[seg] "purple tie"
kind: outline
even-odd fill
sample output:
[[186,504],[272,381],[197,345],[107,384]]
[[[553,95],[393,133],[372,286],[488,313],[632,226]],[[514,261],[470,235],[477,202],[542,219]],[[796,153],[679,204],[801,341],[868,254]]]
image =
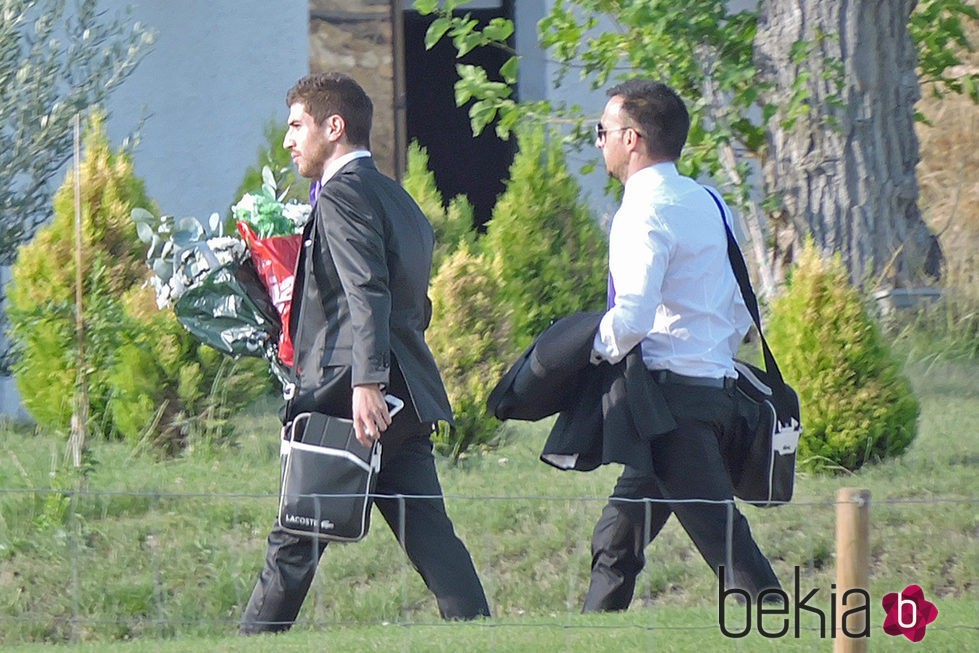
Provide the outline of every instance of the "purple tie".
[[614,306],[615,302],[615,289],[613,280],[611,274],[608,275],[607,290],[607,310],[609,310]]
[[316,203],[322,187],[322,182],[318,179],[312,183],[310,189],[309,193],[310,203],[312,205]]

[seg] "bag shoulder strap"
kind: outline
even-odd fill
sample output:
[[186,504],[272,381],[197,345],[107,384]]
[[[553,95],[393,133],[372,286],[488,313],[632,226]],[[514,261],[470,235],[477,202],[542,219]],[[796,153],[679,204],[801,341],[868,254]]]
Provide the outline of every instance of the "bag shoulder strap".
[[785,390],[785,383],[779,368],[763,333],[757,299],[752,287],[745,262],[739,246],[728,223],[727,214],[719,197],[710,189],[705,186],[704,188],[718,207],[727,236],[727,253],[744,301],[756,327],[762,344],[765,365],[765,369],[773,383],[773,393],[780,396],[784,396]]

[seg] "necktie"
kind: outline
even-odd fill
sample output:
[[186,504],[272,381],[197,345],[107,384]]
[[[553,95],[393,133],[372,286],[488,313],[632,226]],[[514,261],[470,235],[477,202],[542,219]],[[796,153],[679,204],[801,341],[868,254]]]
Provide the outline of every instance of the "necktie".
[[316,203],[322,187],[322,181],[317,179],[311,184],[309,193],[310,203],[312,205]]
[[611,275],[609,272],[607,283],[607,310],[611,309],[615,303],[615,289],[613,280]]

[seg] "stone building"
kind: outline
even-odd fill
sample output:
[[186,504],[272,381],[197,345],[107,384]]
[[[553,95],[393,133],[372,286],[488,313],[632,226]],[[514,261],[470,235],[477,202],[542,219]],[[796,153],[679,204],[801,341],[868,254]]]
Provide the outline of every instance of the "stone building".
[[[309,65],[311,72],[333,70],[347,73],[359,81],[375,102],[372,149],[380,169],[398,179],[405,169],[407,144],[414,139],[427,148],[440,189],[447,198],[464,192],[475,205],[477,219],[485,222],[502,187],[513,153],[513,143],[502,141],[490,132],[473,139],[466,110],[455,107],[454,97],[456,52],[447,41],[429,51],[424,48],[424,35],[432,19],[414,12],[411,0],[310,0]],[[515,18],[513,0],[469,2],[462,10],[484,23],[495,17]],[[507,55],[489,48],[469,54],[463,61],[498,68]],[[544,7],[544,2],[523,2],[523,11]]]

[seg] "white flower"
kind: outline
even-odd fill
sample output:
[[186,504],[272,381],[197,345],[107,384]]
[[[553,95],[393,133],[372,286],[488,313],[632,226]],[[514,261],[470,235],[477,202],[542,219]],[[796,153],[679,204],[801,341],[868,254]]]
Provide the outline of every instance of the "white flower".
[[[201,283],[212,270],[230,263],[243,261],[247,255],[246,243],[237,236],[223,236],[223,220],[219,214],[213,212],[207,221],[185,218],[177,220],[168,215],[155,216],[143,209],[137,209],[132,212],[140,239],[149,245],[147,263],[155,273],[150,282],[156,292],[157,306],[162,309],[173,304],[189,289]],[[284,203],[279,200],[272,173],[267,169],[263,169],[264,186],[257,191],[245,193],[232,207],[233,219],[247,223],[261,237],[299,233],[311,214],[311,205],[294,201]]]
[[251,193],[246,193],[232,208],[232,213],[236,220],[248,220],[256,213],[256,196]]
[[289,202],[283,206],[283,215],[295,225],[297,230],[305,225],[311,213],[312,207],[307,203]]

